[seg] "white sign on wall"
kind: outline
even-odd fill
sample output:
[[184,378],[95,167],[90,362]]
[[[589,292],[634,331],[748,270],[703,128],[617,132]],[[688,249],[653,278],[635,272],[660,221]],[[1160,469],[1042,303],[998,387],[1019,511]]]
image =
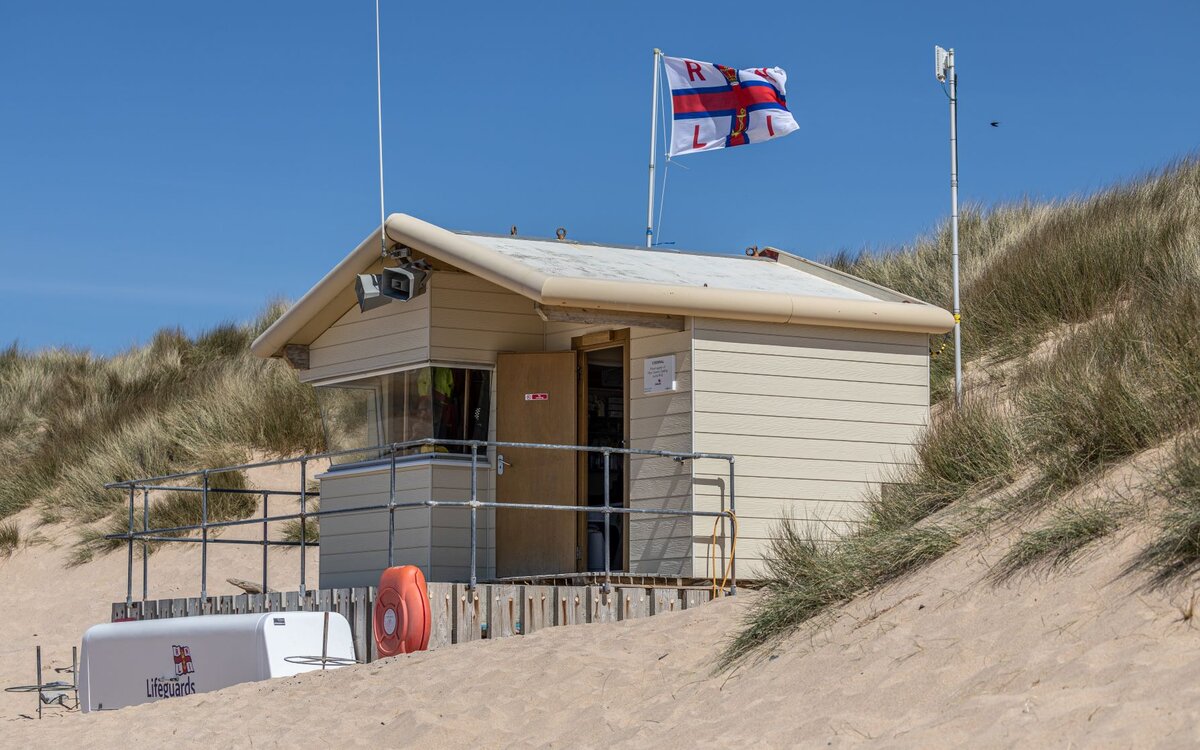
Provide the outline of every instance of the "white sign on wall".
[[644,359],[644,394],[674,391],[676,387],[676,363],[675,354]]

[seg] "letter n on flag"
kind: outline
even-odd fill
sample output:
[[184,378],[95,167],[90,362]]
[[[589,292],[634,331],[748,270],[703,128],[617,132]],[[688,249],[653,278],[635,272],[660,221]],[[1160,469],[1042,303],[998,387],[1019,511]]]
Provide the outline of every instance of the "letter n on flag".
[[673,121],[670,156],[761,142],[783,136],[799,128],[786,106],[786,72],[779,67],[738,70],[717,64],[663,56],[672,97]]

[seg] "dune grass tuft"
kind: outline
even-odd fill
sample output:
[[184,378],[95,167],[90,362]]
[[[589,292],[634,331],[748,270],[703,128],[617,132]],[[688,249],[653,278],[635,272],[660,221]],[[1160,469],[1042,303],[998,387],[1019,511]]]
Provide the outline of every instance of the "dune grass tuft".
[[[281,540],[295,542],[301,542],[301,531],[303,527],[305,542],[318,542],[320,537],[319,526],[319,517],[313,518],[306,518],[302,527],[300,519],[294,519],[283,523],[280,534]],[[307,503],[307,512],[313,512],[318,511],[320,506],[319,500],[312,499],[320,489],[309,486],[310,497]]]
[[1190,435],[1178,441],[1169,459],[1158,472],[1159,491],[1167,500],[1167,507],[1157,520],[1157,537],[1139,556],[1134,566],[1152,571],[1154,584],[1161,585],[1200,571],[1200,436]]
[[9,557],[17,550],[21,540],[19,528],[15,521],[0,522],[0,556]]
[[1116,531],[1120,525],[1121,511],[1115,507],[1093,504],[1081,506],[1068,506],[1058,509],[1046,524],[1035,530],[1022,533],[1005,555],[992,570],[994,580],[1006,580],[1022,572],[1032,571],[1040,568],[1055,569],[1066,565],[1091,543]]
[[958,534],[954,526],[930,523],[931,515],[972,493],[998,488],[1012,481],[1019,454],[1015,431],[995,407],[983,402],[967,402],[962,410],[944,415],[918,445],[916,467],[896,477],[877,496],[866,499],[866,519],[855,531],[822,540],[819,529],[799,526],[791,520],[779,524],[773,538],[764,577],[764,594],[747,615],[743,628],[725,648],[719,664],[723,668],[789,634],[830,608],[939,558],[956,546]]
[[[242,490],[250,488],[245,473],[238,471],[210,475],[207,515],[209,521],[225,521],[247,518],[257,509],[257,495],[221,490]],[[151,493],[147,525],[152,529],[167,529],[200,524],[203,518],[202,493],[191,491],[172,491]],[[128,533],[129,523],[126,505],[124,510],[112,514],[96,525],[82,532],[72,560],[76,564],[88,561],[96,554],[124,548],[127,542],[122,539],[107,539],[107,535]],[[142,498],[139,492],[135,499],[134,530],[141,531],[143,522]],[[157,536],[199,538],[200,531],[165,531]],[[147,545],[148,551],[154,552],[161,544],[152,542]],[[222,529],[211,529],[210,537],[221,533]],[[140,550],[141,542],[135,542],[135,548]],[[197,479],[193,484],[201,486]]]

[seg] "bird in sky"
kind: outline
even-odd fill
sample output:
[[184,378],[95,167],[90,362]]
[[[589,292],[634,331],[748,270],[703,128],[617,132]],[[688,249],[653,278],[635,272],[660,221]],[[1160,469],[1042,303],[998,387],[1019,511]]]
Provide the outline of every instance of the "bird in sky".
[[1000,121],[991,121],[990,123],[991,127],[995,127],[993,128],[999,127],[1000,123]]

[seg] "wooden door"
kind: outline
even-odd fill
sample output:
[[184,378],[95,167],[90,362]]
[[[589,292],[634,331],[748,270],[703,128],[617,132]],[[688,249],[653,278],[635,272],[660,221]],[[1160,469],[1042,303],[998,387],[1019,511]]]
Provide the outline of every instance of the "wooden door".
[[[497,439],[501,441],[574,445],[576,438],[576,352],[564,352],[499,354],[497,361]],[[498,577],[572,573],[576,570],[576,517],[567,511],[496,510],[496,564]],[[527,448],[497,448],[497,502],[576,505],[576,457],[574,452]],[[505,462],[501,473],[499,455]]]

